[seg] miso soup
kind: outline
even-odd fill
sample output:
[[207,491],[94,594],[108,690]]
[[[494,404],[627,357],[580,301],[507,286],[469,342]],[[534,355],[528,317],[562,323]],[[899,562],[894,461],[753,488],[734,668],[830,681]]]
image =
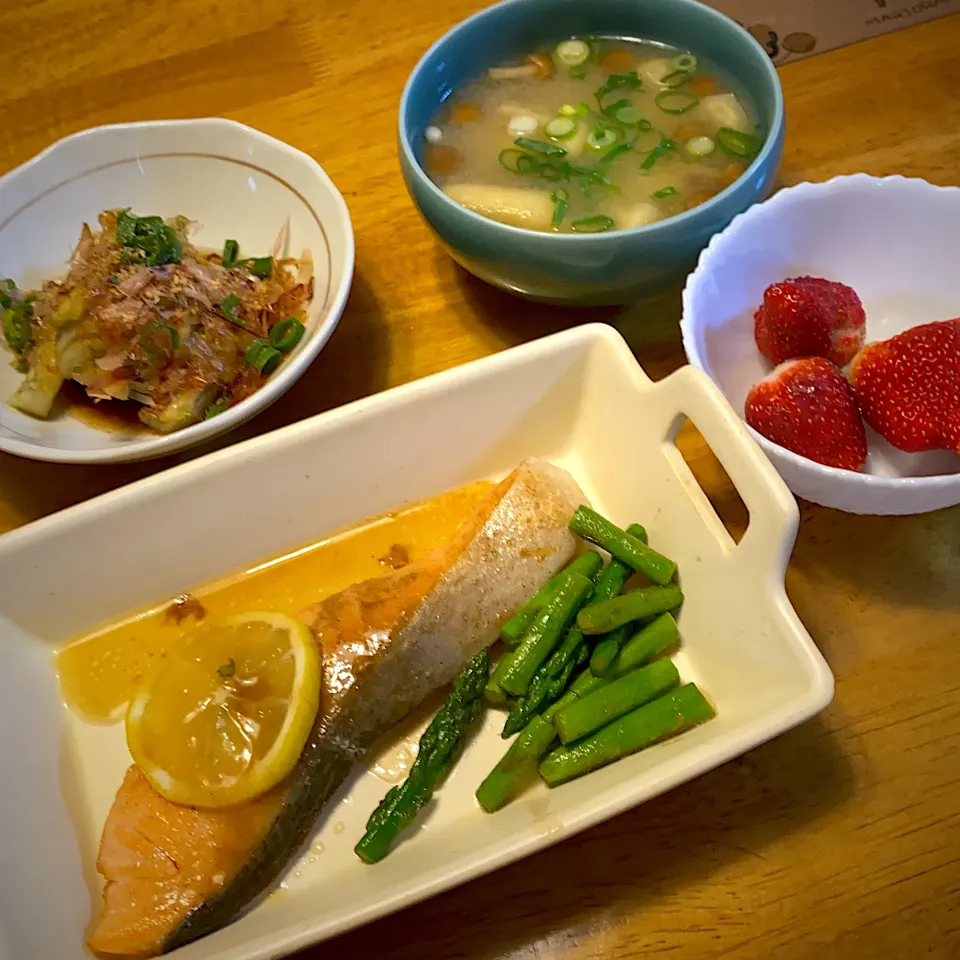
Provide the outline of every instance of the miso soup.
[[515,226],[547,232],[592,233],[647,225],[698,206],[734,182],[758,153],[764,140],[753,105],[693,53],[645,41],[590,37],[569,39],[530,54],[524,62],[495,66],[447,99],[426,131],[422,160],[429,177],[453,199],[481,215]]

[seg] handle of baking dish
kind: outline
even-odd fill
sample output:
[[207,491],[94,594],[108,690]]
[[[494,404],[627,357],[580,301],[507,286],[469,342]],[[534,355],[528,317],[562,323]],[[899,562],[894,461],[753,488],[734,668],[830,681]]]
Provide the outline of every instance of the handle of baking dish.
[[749,512],[748,528],[736,550],[742,558],[750,555],[781,576],[784,571],[795,541],[799,519],[799,510],[795,499],[784,482],[717,387],[703,371],[688,365],[658,382],[655,388],[695,425],[728,474]]

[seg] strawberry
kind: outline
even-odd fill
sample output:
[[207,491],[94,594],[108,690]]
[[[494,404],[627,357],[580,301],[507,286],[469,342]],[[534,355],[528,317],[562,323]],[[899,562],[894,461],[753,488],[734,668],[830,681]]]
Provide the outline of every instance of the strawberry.
[[851,377],[856,398],[865,421],[896,448],[908,452],[917,452],[943,448],[960,453],[960,319],[923,324],[883,341],[870,344],[857,353],[851,368]]
[[865,314],[861,301],[853,289],[843,284],[813,277],[798,277],[773,284],[765,290],[763,303],[755,314],[755,339],[760,352],[775,365],[799,357],[825,357],[840,367],[849,362],[863,345],[865,332]]
[[746,399],[745,416],[747,423],[767,439],[811,460],[830,466],[853,471],[861,471],[866,460],[867,450],[864,429],[851,388],[840,370],[831,362],[822,358],[800,358],[781,364],[770,375],[753,386]]

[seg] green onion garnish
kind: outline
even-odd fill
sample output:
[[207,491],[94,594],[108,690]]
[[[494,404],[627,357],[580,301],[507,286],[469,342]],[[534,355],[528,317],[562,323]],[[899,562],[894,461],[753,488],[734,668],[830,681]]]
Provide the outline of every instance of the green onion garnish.
[[678,192],[676,188],[672,186],[666,186],[656,191],[651,195],[654,199],[659,200],[667,198],[667,197],[676,196]]
[[157,353],[151,348],[150,343],[154,334],[165,329],[169,334],[172,350],[174,351],[180,348],[181,342],[180,334],[176,328],[170,324],[155,320],[147,323],[141,331],[140,342],[147,354],[154,357]]
[[664,155],[669,151],[677,148],[677,142],[665,137],[650,152],[641,165],[641,170],[648,170]]
[[244,355],[246,362],[259,371],[262,375],[267,376],[275,370],[282,357],[281,352],[262,339],[256,338],[248,347]]
[[591,55],[591,48],[584,40],[574,39],[559,42],[554,51],[554,57],[561,66],[573,68],[584,64]]
[[657,107],[667,114],[676,115],[683,114],[695,108],[700,103],[699,98],[689,91],[671,89],[662,91],[655,96],[654,101]]
[[595,150],[604,150],[616,143],[619,138],[616,130],[606,127],[602,123],[597,123],[592,131],[587,135],[586,142],[587,146]]
[[514,142],[516,146],[524,150],[545,156],[556,157],[561,157],[566,155],[567,151],[556,144],[527,137],[518,137]]
[[622,124],[630,126],[639,124],[644,121],[644,117],[639,109],[631,104],[629,104],[618,109],[613,115],[615,120]]
[[642,83],[635,70],[631,72],[618,74],[611,74],[605,83],[593,93],[602,108],[602,98],[615,90],[622,89],[638,90],[642,88]]
[[15,303],[3,311],[0,321],[2,324],[3,336],[11,350],[19,356],[32,341],[33,337],[29,317],[31,311],[27,310],[19,303]]
[[602,215],[596,215],[572,221],[570,228],[576,232],[595,233],[609,231],[615,227],[615,221],[608,216]]
[[231,393],[228,391],[216,400],[207,410],[203,419],[210,419],[220,414],[230,407],[232,397]]
[[254,275],[262,279],[265,279],[270,276],[273,268],[273,257],[262,257],[249,259],[243,262],[243,265]]
[[584,63],[570,68],[568,72],[569,75],[572,79],[581,80],[586,77],[588,70],[587,65]]
[[12,294],[15,289],[15,284],[13,280],[8,278],[0,281],[0,308],[9,308],[12,304]]
[[607,105],[602,108],[601,113],[605,116],[614,118],[616,113],[619,109],[633,106],[632,102],[626,98],[621,98]]
[[759,153],[763,140],[750,134],[735,130],[731,128],[721,128],[716,135],[716,142],[729,154],[740,159],[745,158],[751,159]]
[[504,149],[498,156],[498,162],[508,171],[522,175],[539,173],[540,165],[536,158],[520,150],[514,149]]
[[620,144],[614,147],[601,157],[599,162],[602,164],[609,164],[616,158],[624,153],[632,151],[635,146],[635,139],[628,142]]
[[688,52],[674,56],[670,62],[674,70],[692,73],[697,69],[698,63],[697,57],[691,53]]
[[682,86],[690,81],[694,75],[692,71],[680,70],[675,70],[666,74],[660,81],[661,85],[671,88],[677,88]]
[[126,210],[120,210],[117,219],[116,238],[118,243],[129,250],[136,250],[136,254],[127,253],[126,258],[121,257],[121,263],[134,263],[138,262],[151,267],[179,263],[182,256],[182,245],[174,229],[166,225],[159,216],[153,216],[140,218],[131,214]]
[[239,296],[234,293],[230,293],[219,304],[221,311],[228,320],[241,327],[247,326],[244,321],[236,315],[235,309],[241,302]]
[[563,140],[568,139],[576,133],[577,125],[575,121],[568,115],[563,115],[552,119],[545,124],[544,131],[549,138],[556,140]]
[[301,321],[293,317],[289,317],[280,321],[271,328],[268,339],[270,346],[282,352],[288,352],[298,345],[305,332],[305,327]]
[[567,213],[569,205],[569,194],[567,190],[563,188],[557,188],[551,195],[554,206],[552,221],[552,227],[559,227],[562,223]]
[[262,279],[269,277],[273,268],[273,257],[268,257],[244,259],[239,259],[239,243],[234,239],[229,239],[225,242],[221,258],[223,267],[227,269],[238,268],[246,268],[249,272]]

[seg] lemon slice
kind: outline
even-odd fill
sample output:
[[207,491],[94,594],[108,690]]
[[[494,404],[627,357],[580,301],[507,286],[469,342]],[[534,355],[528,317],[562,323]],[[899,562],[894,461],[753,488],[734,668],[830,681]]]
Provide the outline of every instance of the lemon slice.
[[200,628],[192,640],[166,660],[130,702],[126,719],[127,744],[136,763],[159,793],[173,802],[200,807],[219,807],[243,802],[270,789],[292,770],[303,749],[318,711],[321,678],[319,653],[314,637],[303,623],[281,613],[255,611]]

